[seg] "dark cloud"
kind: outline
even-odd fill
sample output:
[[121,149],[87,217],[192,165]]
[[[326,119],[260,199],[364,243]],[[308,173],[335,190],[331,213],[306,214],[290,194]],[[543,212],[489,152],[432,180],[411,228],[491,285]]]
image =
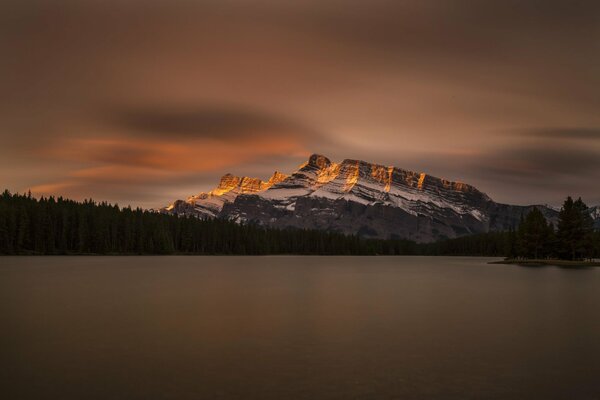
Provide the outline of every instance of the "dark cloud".
[[[207,175],[193,192],[209,189],[222,173],[263,174],[274,168],[292,170],[305,152],[323,152],[333,159],[358,158],[424,171],[476,184],[499,200],[518,203],[551,201],[575,192],[594,194],[592,180],[597,178],[600,116],[600,1],[437,0],[312,0],[296,1],[262,0],[149,1],[117,0],[4,0],[0,8],[0,180],[15,191],[44,183],[60,191],[74,180],[91,196],[96,186],[98,197],[148,205],[154,191],[157,204],[191,189],[183,179],[190,171]],[[129,173],[126,189],[120,188],[123,175]],[[163,171],[169,172],[152,182]]]
[[222,106],[197,107],[192,110],[186,110],[186,107],[164,107],[125,109],[118,110],[106,116],[107,121],[117,128],[143,135],[167,135],[177,137],[196,137],[230,140],[250,135],[261,135],[304,136],[307,140],[316,135],[315,131],[301,124],[296,123],[281,116],[271,115],[247,109],[240,109]]
[[544,176],[553,178],[559,175],[573,176],[578,177],[596,174],[600,169],[600,152],[576,146],[556,147],[529,147],[523,146],[518,148],[502,149],[490,155],[489,160],[493,165],[492,170],[510,177],[537,177]]
[[[482,182],[481,187],[486,188],[493,188],[496,193],[495,197],[508,202],[516,190],[521,190],[520,196],[530,202],[558,203],[568,194],[579,196],[594,204],[600,202],[600,190],[598,186],[600,179],[600,147],[587,147],[583,144],[570,143],[538,142],[539,143],[522,144],[517,147],[499,148],[484,155],[471,160],[471,166],[475,172],[475,179]],[[502,192],[501,188],[506,188],[508,195]]]

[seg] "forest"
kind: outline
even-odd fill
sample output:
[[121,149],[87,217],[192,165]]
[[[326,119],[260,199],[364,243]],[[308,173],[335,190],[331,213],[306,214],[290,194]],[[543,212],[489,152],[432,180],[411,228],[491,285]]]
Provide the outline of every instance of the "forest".
[[0,254],[51,255],[83,254],[114,255],[158,254],[233,255],[298,254],[303,255],[451,255],[496,256],[527,259],[536,258],[585,259],[600,256],[600,232],[594,231],[593,222],[580,198],[574,202],[569,196],[561,210],[557,227],[547,223],[541,212],[537,208],[521,218],[519,226],[507,232],[496,232],[473,235],[426,244],[418,244],[409,240],[387,240],[362,238],[357,236],[316,230],[290,229],[272,229],[250,224],[241,224],[221,219],[201,219],[168,215],[155,212],[88,200],[81,202],[62,198],[46,197],[36,198],[29,194],[13,194],[5,190],[0,196]]
[[251,224],[241,224],[221,219],[211,219],[203,220],[192,217],[180,217],[139,209],[123,208],[103,202],[97,203],[91,200],[80,202],[61,198],[45,197],[37,199],[28,194],[13,194],[5,190],[0,196],[0,254],[22,254],[43,255],[66,254],[226,254],[247,255],[276,254],[326,254],[349,255],[394,254],[413,254],[417,251],[414,242],[400,240],[389,241],[369,240],[337,233],[314,230],[287,229],[283,230],[270,229]]
[[570,196],[565,201],[559,213],[557,227],[548,222],[540,210],[534,208],[527,214],[521,216],[520,223],[515,227],[505,232],[491,232],[450,239],[428,244],[420,245],[420,254],[445,255],[496,256],[519,260],[546,259],[577,260],[584,260],[600,257],[600,231],[594,230],[593,221],[584,202],[580,198],[574,201]]

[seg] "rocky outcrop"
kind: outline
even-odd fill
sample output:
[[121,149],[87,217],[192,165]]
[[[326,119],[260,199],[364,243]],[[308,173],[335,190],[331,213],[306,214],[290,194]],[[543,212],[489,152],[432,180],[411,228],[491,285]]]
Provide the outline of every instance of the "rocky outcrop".
[[[190,197],[186,201],[178,200],[161,211],[181,215],[194,215],[202,218],[222,217],[241,222],[250,222],[280,228],[288,227],[322,229],[377,238],[404,238],[425,242],[483,232],[505,230],[517,226],[521,215],[525,214],[534,207],[509,205],[497,203],[471,185],[442,179],[423,173],[419,173],[398,168],[349,159],[336,163],[321,155],[314,154],[290,176],[276,172],[266,182],[257,178],[241,177],[225,174],[215,190]],[[549,221],[556,223],[558,211],[546,206],[534,206],[541,210]],[[600,210],[595,206],[596,220],[600,225]]]

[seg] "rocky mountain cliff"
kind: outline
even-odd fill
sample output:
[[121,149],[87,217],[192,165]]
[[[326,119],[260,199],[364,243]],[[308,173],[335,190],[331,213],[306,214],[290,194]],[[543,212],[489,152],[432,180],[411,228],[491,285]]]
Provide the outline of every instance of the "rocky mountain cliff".
[[[402,238],[425,242],[483,232],[506,230],[517,225],[521,215],[526,213],[533,207],[539,208],[550,221],[556,223],[558,211],[548,206],[517,206],[497,203],[471,185],[447,180],[394,167],[347,159],[339,163],[332,162],[325,156],[314,154],[290,176],[277,172],[267,181],[225,174],[216,188],[208,193],[201,193],[186,200],[178,200],[160,211],[180,215],[191,215],[204,218],[220,217],[232,219],[239,222],[251,222],[280,228],[289,227],[322,229],[379,238]],[[600,208],[594,207],[590,211],[600,225]]]

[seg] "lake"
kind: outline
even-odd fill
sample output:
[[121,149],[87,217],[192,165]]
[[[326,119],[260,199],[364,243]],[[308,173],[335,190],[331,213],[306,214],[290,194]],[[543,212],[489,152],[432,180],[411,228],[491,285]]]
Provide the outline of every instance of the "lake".
[[0,257],[0,385],[3,399],[483,399],[600,399],[600,268],[576,269],[485,264],[488,258],[418,257],[173,257]]

